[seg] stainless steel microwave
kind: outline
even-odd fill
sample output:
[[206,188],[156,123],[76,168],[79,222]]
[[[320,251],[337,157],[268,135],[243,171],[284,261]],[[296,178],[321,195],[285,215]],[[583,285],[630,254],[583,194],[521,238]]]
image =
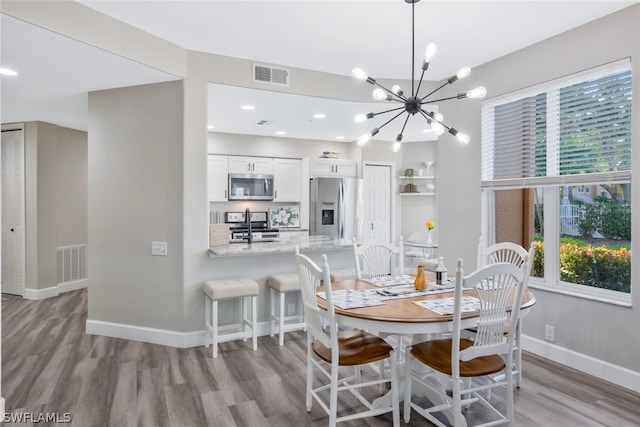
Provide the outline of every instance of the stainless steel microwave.
[[246,174],[229,174],[229,200],[274,200],[274,179],[273,175],[268,175],[264,174],[260,175]]

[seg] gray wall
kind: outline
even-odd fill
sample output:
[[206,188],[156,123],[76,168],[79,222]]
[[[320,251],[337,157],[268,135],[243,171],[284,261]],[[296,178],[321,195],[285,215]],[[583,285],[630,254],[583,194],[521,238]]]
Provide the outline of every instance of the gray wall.
[[[182,212],[183,86],[181,81],[94,92],[89,94],[88,158],[89,172],[88,186],[89,282],[88,319],[170,330],[179,330],[182,322],[182,276]],[[168,257],[151,256],[151,241],[163,241],[168,243]]]
[[60,127],[53,124],[41,122],[26,122],[25,127],[25,180],[26,236],[26,288],[40,290],[56,286],[57,278],[57,261],[56,248],[62,246],[87,243],[87,136],[86,132]]
[[[636,5],[476,68],[467,83],[471,88],[482,83],[487,89],[491,98],[630,56],[633,64],[640,58],[640,5]],[[549,324],[556,327],[555,345],[640,372],[640,334],[636,331],[640,320],[640,293],[636,289],[632,294],[633,307],[628,308],[551,292],[535,288],[537,303],[524,324],[524,334],[542,340],[544,336],[544,325]],[[441,104],[441,110],[450,123],[464,123],[472,139],[472,143],[464,147],[443,139],[439,142],[440,224],[441,251],[449,261],[462,256],[467,266],[475,264],[476,245],[480,232],[480,103]],[[640,138],[640,73],[636,68],[633,73],[632,140],[635,148]],[[640,224],[640,149],[633,152],[633,224]],[[632,263],[632,280],[634,289],[638,284],[640,265],[636,255]],[[632,239],[637,242],[640,237],[640,227],[633,226]]]
[[56,174],[58,223],[57,236],[58,246],[74,245],[87,243],[87,189],[88,181],[87,132],[66,128],[58,127],[57,166]]

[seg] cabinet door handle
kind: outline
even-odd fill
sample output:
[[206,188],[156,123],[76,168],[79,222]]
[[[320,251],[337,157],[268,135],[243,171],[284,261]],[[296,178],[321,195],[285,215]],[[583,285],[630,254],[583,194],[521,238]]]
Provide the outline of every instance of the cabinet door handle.
[[374,224],[372,221],[371,226],[371,230],[374,230]]
[[227,199],[228,198],[227,194],[227,190],[225,188],[224,193],[224,198]]
[[274,200],[278,199],[277,198],[277,191],[274,191]]

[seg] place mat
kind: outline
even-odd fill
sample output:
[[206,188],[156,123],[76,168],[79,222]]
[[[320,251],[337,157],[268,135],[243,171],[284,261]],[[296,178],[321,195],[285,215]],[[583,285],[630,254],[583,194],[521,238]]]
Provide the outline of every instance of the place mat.
[[437,285],[435,283],[430,283],[427,289],[422,291],[416,290],[413,284],[409,285],[389,287],[384,289],[376,290],[377,294],[381,296],[383,300],[404,298],[408,298],[427,295],[450,292],[455,288],[454,283],[443,285]]
[[[415,301],[414,303],[422,307],[441,315],[451,315],[454,311],[454,296],[449,298],[444,298],[435,300]],[[480,302],[478,298],[469,296],[463,296],[462,301],[462,313],[479,311],[480,307]]]
[[[407,285],[414,285],[415,280],[415,276],[405,274],[400,275],[391,275],[372,278],[365,278],[361,280],[379,287],[385,287]],[[436,285],[436,282],[429,282],[429,288],[433,288],[437,286],[448,286],[453,287],[455,282],[453,279],[449,279],[445,285]]]
[[411,276],[406,274],[400,275],[392,275],[370,278],[361,279],[367,282],[376,286],[382,287],[402,285],[413,285],[415,281],[415,276]]
[[[340,289],[342,290],[334,290],[332,294],[334,306],[338,307],[345,310],[350,309],[382,305],[384,304],[383,299],[374,289],[366,290]],[[317,296],[326,300],[326,292],[318,292]]]

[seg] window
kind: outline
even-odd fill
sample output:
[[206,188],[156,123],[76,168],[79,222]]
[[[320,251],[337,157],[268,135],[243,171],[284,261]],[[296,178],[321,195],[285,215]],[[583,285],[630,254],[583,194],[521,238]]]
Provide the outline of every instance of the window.
[[628,301],[631,284],[631,69],[628,59],[519,92],[515,94],[485,102],[482,111],[482,158],[483,218],[485,241],[513,241],[528,246],[534,239],[537,246],[532,283],[609,299]]

